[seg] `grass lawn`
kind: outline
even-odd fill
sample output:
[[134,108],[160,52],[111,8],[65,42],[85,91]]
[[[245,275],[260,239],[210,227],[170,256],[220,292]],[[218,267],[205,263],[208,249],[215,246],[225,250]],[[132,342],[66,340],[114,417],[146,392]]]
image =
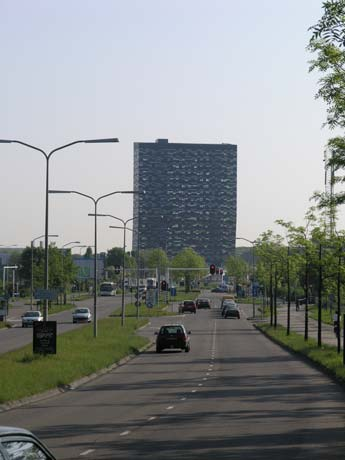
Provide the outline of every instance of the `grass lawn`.
[[292,331],[288,337],[286,334],[286,329],[279,325],[275,328],[267,324],[258,324],[257,327],[259,329],[279,343],[284,345],[290,349],[308,358],[321,367],[334,377],[345,386],[345,367],[342,361],[343,358],[342,353],[338,355],[336,347],[324,345],[320,348],[317,345],[317,341],[313,339],[309,339],[306,343],[303,336]]
[[146,344],[148,340],[135,334],[136,329],[146,323],[145,319],[126,318],[125,326],[121,328],[121,320],[118,316],[98,320],[98,338],[93,338],[93,324],[87,325],[69,332],[57,336],[57,355],[34,355],[32,351],[32,343],[18,350],[0,355],[0,367],[1,371],[0,388],[0,404],[16,400],[51,389],[68,384],[75,380],[116,363],[129,354],[136,351]]
[[[330,309],[322,309],[322,315],[321,313],[322,322],[326,324],[333,325],[333,318],[334,312],[335,314],[337,310],[336,308],[331,311]],[[308,312],[310,317],[316,320],[318,320],[318,306],[314,305],[308,308]],[[342,306],[341,311],[342,319],[344,316],[344,310]]]

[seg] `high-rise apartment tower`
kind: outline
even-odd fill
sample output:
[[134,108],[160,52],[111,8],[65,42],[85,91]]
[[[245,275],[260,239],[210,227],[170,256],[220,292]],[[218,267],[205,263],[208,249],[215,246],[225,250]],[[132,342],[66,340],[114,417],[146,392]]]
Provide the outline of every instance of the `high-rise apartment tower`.
[[139,244],[140,249],[163,248],[171,258],[186,247],[190,247],[205,258],[208,263],[222,264],[229,255],[234,253],[236,234],[237,189],[237,146],[229,144],[205,144],[169,143],[167,139],[159,139],[154,143],[139,142],[134,144],[134,190],[146,193],[134,195],[133,250],[136,250]]

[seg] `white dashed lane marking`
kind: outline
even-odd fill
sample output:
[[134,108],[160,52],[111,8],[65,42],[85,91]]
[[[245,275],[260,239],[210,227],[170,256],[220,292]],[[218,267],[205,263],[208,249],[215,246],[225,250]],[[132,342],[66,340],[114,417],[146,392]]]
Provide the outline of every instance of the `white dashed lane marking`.
[[131,433],[129,432],[131,431],[125,431],[121,433],[120,432],[120,436],[125,436]]
[[87,450],[81,453],[80,456],[85,456],[95,451],[94,449],[90,449],[88,450]]

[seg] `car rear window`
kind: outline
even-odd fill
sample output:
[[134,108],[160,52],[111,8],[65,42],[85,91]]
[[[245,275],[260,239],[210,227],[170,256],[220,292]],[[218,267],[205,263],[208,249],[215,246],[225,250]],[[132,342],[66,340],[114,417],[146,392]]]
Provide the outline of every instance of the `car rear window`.
[[183,329],[179,326],[168,326],[170,327],[165,327],[160,330],[160,335],[173,335],[182,334],[184,333]]

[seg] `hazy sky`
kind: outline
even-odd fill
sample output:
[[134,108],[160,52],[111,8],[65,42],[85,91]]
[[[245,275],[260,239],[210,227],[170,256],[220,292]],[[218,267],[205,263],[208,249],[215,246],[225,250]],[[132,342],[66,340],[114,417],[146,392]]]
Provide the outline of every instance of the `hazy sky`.
[[[168,138],[171,142],[230,143],[238,145],[238,205],[237,236],[253,239],[269,228],[276,229],[274,222],[278,217],[301,225],[313,192],[324,188],[323,155],[324,147],[331,134],[322,125],[326,118],[326,104],[314,98],[319,75],[308,73],[308,62],[313,57],[305,50],[311,34],[308,30],[322,15],[322,0],[0,0],[0,32],[1,54],[0,90],[0,138],[20,140],[48,150],[79,139],[118,137],[120,144],[92,145],[82,144],[56,153],[50,159],[50,188],[76,190],[96,197],[118,190],[133,190],[133,142],[154,142],[158,138]],[[31,240],[44,233],[45,179],[45,159],[41,153],[13,144],[0,144],[0,205],[2,210],[0,244],[29,245]],[[92,246],[94,232],[93,219],[87,215],[94,210],[92,202],[78,195],[50,195],[50,233],[59,233],[58,246],[77,240]],[[100,201],[98,211],[125,219],[132,217],[132,196],[116,195]],[[98,228],[99,251],[122,245],[123,231],[109,228],[116,221],[100,217]]]

